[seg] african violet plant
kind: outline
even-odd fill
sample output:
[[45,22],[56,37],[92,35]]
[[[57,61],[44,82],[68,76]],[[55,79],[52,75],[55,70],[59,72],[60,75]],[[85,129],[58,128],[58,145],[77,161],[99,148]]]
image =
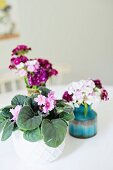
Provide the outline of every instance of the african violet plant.
[[40,94],[35,94],[29,97],[28,96],[18,95],[14,97],[11,101],[11,105],[1,109],[0,112],[0,130],[2,134],[1,140],[4,141],[8,139],[12,134],[13,131],[17,130],[21,131],[22,134],[23,132],[23,138],[28,141],[32,142],[36,142],[40,140],[44,140],[44,141],[48,146],[53,147],[58,147],[64,140],[67,131],[68,121],[72,120],[73,118],[73,108],[65,103],[65,101],[56,99],[55,96],[54,92],[44,87],[39,87]]
[[45,86],[46,83],[48,79],[54,75],[57,75],[58,73],[58,71],[57,70],[53,68],[52,64],[47,60],[39,58],[32,59],[28,59],[28,57],[26,56],[31,49],[31,48],[27,47],[29,46],[23,45],[18,45],[12,52],[12,54],[10,62],[9,69],[14,70],[15,70],[17,74],[21,77],[23,77],[27,88],[30,89],[38,89],[39,86]]

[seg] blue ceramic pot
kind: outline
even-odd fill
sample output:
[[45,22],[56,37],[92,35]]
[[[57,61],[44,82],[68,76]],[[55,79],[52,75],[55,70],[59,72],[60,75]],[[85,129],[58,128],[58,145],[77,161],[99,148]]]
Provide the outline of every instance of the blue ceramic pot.
[[90,107],[92,106],[87,105],[87,114],[84,114],[86,110],[84,109],[86,109],[84,105],[81,105],[79,108],[75,108],[74,111],[74,116],[75,116],[74,120],[70,122],[69,127],[69,131],[70,135],[78,138],[88,138],[96,135],[97,131],[97,113]]

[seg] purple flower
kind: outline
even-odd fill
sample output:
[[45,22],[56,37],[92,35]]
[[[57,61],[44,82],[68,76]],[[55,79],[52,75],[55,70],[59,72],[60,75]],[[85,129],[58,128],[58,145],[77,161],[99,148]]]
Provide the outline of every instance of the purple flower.
[[30,86],[39,86],[44,83],[46,83],[47,79],[48,81],[48,76],[45,70],[43,69],[38,69],[37,72],[36,72],[32,74],[29,73],[28,76],[28,81]]
[[74,95],[69,95],[68,91],[65,91],[62,98],[68,102],[74,101],[73,100],[72,96]]
[[93,82],[94,82],[96,87],[100,89],[102,88],[102,84],[100,80],[98,78],[97,80],[93,80]]
[[25,56],[20,56],[21,62],[26,63],[28,60],[29,59]]
[[101,99],[105,101],[109,100],[108,95],[108,94],[107,90],[103,89],[101,95]]
[[54,75],[57,75],[58,73],[58,71],[54,69],[53,69],[52,65],[48,60],[42,59],[38,59],[38,61],[40,65],[43,69],[45,69],[48,74],[48,78]]

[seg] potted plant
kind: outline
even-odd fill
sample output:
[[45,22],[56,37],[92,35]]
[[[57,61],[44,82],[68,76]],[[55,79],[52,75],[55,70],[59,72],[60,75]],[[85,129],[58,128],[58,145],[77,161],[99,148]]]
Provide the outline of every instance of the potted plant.
[[28,96],[18,95],[14,97],[11,101],[11,105],[5,107],[0,110],[0,131],[2,132],[1,139],[3,141],[7,140],[12,134],[13,138],[13,139],[16,150],[19,156],[26,161],[37,166],[38,164],[51,162],[61,155],[62,152],[64,148],[66,134],[67,130],[68,122],[74,118],[73,115],[73,108],[67,104],[66,103],[65,101],[61,100],[57,100],[53,91],[51,91],[45,87],[39,87],[39,94],[34,94],[29,97]]
[[17,74],[21,77],[23,77],[25,82],[28,93],[28,95],[32,95],[34,93],[38,93],[39,90],[37,89],[41,86],[46,86],[46,83],[51,76],[59,74],[57,73],[59,72],[55,69],[54,69],[52,65],[48,60],[39,58],[32,59],[28,59],[27,55],[30,50],[32,49],[25,45],[19,45],[12,51],[12,55],[9,67],[11,70],[15,70]]
[[93,80],[89,79],[87,80],[82,80],[78,82],[74,82],[69,85],[68,89],[63,95],[63,99],[69,103],[73,104],[74,110],[74,116],[75,116],[74,120],[70,122],[69,129],[69,131],[70,135],[71,135],[78,138],[88,138],[93,136],[96,135],[97,131],[97,113],[92,109],[92,105],[103,100],[103,101],[107,101],[108,99],[108,92],[104,89],[100,80]]

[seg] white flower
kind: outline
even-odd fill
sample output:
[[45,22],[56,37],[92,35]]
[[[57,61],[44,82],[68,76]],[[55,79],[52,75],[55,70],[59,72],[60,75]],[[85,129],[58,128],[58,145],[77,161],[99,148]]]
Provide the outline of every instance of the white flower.
[[35,67],[33,65],[29,65],[27,68],[28,71],[30,72],[34,72],[35,71]]
[[24,68],[25,64],[21,62],[20,64],[16,65],[17,69],[21,69]]
[[89,106],[90,105],[94,103],[94,96],[92,95],[87,96],[87,99],[85,100],[85,104],[86,102]]
[[22,77],[27,76],[27,71],[23,69],[22,69],[18,71],[19,76]]
[[84,87],[80,90],[84,93],[86,94],[84,95],[87,95],[92,94],[93,90],[92,88],[88,87]]
[[26,64],[28,66],[33,66],[37,64],[39,62],[36,60],[29,60],[31,61],[27,61]]
[[86,86],[90,86],[89,87],[94,89],[96,87],[94,82],[91,80],[86,80]]

